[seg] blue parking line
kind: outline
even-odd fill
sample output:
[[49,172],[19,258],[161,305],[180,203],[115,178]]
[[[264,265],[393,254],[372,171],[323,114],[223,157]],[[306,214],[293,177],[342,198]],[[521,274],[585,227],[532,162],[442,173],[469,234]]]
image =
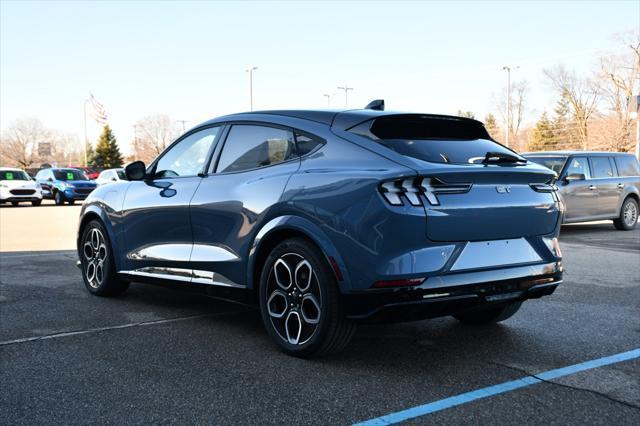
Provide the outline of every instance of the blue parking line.
[[480,399],[508,392],[546,381],[592,369],[633,359],[640,358],[640,348],[629,351],[565,367],[547,371],[533,376],[529,376],[458,395],[390,414],[375,418],[356,424],[355,426],[385,425],[393,424],[439,411]]

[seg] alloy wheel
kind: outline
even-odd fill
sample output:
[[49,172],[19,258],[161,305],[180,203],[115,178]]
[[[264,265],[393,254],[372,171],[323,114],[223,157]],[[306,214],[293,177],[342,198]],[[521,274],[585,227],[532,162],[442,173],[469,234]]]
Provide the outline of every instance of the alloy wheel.
[[105,262],[107,259],[108,253],[104,237],[101,231],[97,228],[92,228],[87,234],[83,245],[84,265],[84,271],[87,281],[92,288],[97,288],[103,283],[105,276]]
[[317,276],[310,263],[301,254],[291,253],[286,253],[275,261],[269,273],[267,284],[267,311],[271,322],[278,335],[285,341],[292,345],[302,345],[309,341],[316,332],[322,316],[322,301],[319,282]]
[[623,216],[624,221],[627,226],[632,226],[636,223],[638,215],[637,209],[636,205],[632,202],[628,202],[625,207],[624,209]]

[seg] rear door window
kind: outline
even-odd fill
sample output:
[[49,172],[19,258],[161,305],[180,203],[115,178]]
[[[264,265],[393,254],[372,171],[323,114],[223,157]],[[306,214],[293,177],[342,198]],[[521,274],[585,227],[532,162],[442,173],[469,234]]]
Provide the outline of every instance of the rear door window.
[[591,163],[593,171],[593,178],[609,178],[614,176],[613,169],[608,157],[591,157]]
[[629,156],[619,156],[615,157],[615,162],[618,170],[619,176],[625,177],[632,176],[640,176],[640,168],[636,159],[632,156],[628,155]]
[[218,173],[238,172],[274,165],[296,157],[294,138],[292,131],[280,128],[255,125],[233,125],[230,130],[220,156],[217,168]]
[[591,178],[590,168],[586,157],[572,157],[569,161],[565,175],[567,176],[572,175],[579,174],[583,174],[587,180]]
[[482,123],[472,120],[456,118],[413,114],[401,114],[382,117],[362,123],[350,129],[350,132],[366,137],[402,155],[426,161],[438,163],[479,163],[483,161],[488,153],[504,154],[524,159],[511,150],[492,140]]

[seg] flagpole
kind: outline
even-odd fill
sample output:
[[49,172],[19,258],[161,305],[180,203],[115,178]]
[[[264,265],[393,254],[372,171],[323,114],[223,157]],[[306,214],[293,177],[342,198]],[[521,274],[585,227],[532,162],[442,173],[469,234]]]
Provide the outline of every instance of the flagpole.
[[86,108],[87,102],[90,100],[86,99],[85,98],[83,107],[84,113],[83,120],[84,118],[84,166],[87,167],[88,165],[87,150],[88,146],[87,127],[86,112]]

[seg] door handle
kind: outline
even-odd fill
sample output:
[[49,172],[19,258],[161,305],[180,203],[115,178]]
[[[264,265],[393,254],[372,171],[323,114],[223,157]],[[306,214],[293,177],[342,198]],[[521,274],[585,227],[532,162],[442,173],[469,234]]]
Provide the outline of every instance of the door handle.
[[620,183],[618,183],[617,186],[618,189],[622,189],[624,188],[624,184]]
[[590,190],[594,190],[598,188],[594,185],[591,185],[587,188]]

